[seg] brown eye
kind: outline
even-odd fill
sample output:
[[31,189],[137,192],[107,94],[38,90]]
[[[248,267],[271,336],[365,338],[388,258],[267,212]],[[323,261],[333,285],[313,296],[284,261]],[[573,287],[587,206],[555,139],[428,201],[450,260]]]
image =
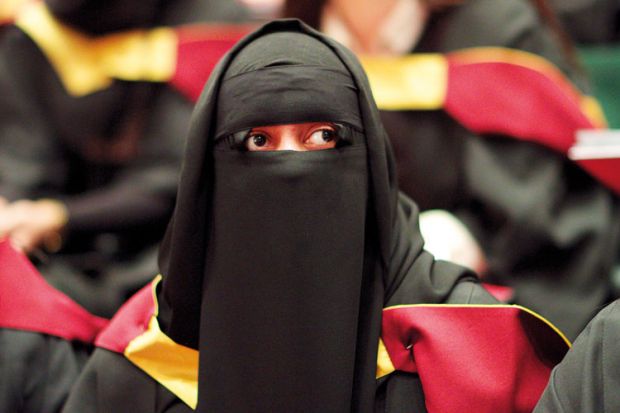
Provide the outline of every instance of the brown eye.
[[312,147],[319,149],[325,149],[329,148],[334,147],[338,137],[335,130],[330,129],[321,129],[313,132],[305,142],[305,146]]
[[265,147],[268,143],[268,137],[263,134],[258,133],[248,136],[246,139],[246,149],[249,151],[253,151],[260,150]]
[[324,143],[332,142],[336,138],[335,133],[335,131],[331,130],[323,130],[321,132],[322,136],[321,136]]
[[265,145],[267,141],[266,137],[263,135],[256,135],[251,138],[254,145],[258,147],[261,147]]

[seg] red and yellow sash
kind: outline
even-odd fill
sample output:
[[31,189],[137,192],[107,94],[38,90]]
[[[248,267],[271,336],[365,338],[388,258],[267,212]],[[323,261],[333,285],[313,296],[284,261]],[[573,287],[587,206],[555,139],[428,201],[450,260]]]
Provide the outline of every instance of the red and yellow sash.
[[[444,54],[419,54],[396,57],[363,57],[362,63],[368,75],[376,102],[381,110],[444,110],[465,127],[478,134],[496,134],[537,143],[565,155],[574,144],[576,130],[606,127],[602,110],[592,97],[582,95],[558,69],[543,58],[526,52],[500,48],[475,48]],[[69,94],[81,96],[106,88],[116,79],[134,81],[168,82],[194,102],[218,60],[242,37],[254,28],[247,25],[197,25],[174,28],[164,27],[147,30],[135,30],[90,38],[58,22],[40,2],[34,2],[18,14],[14,23],[34,40],[48,58]],[[575,160],[587,172],[614,191],[620,194],[620,159]]]
[[[562,358],[570,345],[560,332],[544,319],[523,307],[504,305],[487,306],[467,305],[409,305],[383,309],[382,331],[377,359],[377,379],[396,371],[414,372],[420,375],[429,412],[457,412],[470,411],[495,413],[499,411],[525,412],[531,411],[546,385],[551,370]],[[156,288],[159,277],[129,300],[113,319],[110,325],[98,338],[96,344],[100,347],[122,354],[134,364],[194,409],[197,401],[198,351],[175,343],[160,330],[157,320]]]
[[[397,57],[367,57],[362,59],[378,106],[382,110],[444,110],[467,129],[480,134],[495,134],[536,143],[552,149],[566,156],[569,150],[576,142],[576,132],[581,129],[606,128],[603,112],[595,99],[581,94],[557,68],[543,58],[526,52],[499,48],[475,48],[444,54],[420,54]],[[620,194],[620,159],[575,160],[583,169],[615,192]]]
[[196,100],[216,63],[234,43],[254,28],[247,25],[201,24],[176,27],[161,27],[145,30],[133,30],[92,37],[75,30],[59,22],[42,3],[33,3],[19,12],[14,23],[32,39],[46,56],[69,94],[77,97],[87,95],[109,87],[114,80],[160,82],[169,82],[190,99]]
[[7,239],[0,241],[0,328],[4,328],[41,333],[58,337],[68,340],[77,340],[86,343],[92,343],[97,334],[109,321],[92,315],[64,294],[49,285],[27,258],[12,247]]
[[417,373],[421,380],[428,412],[531,412],[547,384],[552,368],[561,361],[570,344],[558,330],[542,317],[523,307],[506,305],[479,306],[475,305],[437,305],[420,304],[391,307],[383,310],[382,331],[378,357],[377,376],[383,376],[396,370]]

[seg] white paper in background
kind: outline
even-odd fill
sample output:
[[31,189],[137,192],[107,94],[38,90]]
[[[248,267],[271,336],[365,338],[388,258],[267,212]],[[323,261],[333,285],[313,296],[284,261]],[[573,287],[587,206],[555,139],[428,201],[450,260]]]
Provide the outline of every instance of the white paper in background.
[[585,129],[576,131],[576,143],[568,150],[568,157],[573,160],[600,159],[620,158],[620,129]]
[[283,6],[285,0],[236,0],[241,3],[251,10],[254,15],[258,18],[270,19],[278,17]]
[[473,236],[461,221],[450,213],[444,210],[430,210],[420,213],[419,223],[421,232],[425,243],[424,249],[434,255],[435,259],[450,261],[469,268],[473,270],[482,277],[486,271],[487,265],[483,251]]

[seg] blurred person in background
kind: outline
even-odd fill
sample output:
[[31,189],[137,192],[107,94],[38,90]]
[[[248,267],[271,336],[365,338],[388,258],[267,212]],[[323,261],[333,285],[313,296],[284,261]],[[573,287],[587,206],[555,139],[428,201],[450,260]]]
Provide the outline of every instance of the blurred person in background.
[[[516,83],[508,77],[498,84],[489,86],[489,78],[482,77],[465,83],[475,97],[477,86],[485,97],[462,108],[462,113],[478,116],[488,124],[504,123],[499,129],[479,132],[443,108],[382,109],[381,115],[395,151],[400,188],[417,202],[423,210],[445,210],[458,219],[447,217],[442,225],[437,224],[437,215],[433,214],[434,225],[424,225],[425,212],[421,219],[426,238],[450,251],[437,255],[454,260],[471,257],[460,261],[483,274],[486,281],[514,288],[513,301],[539,312],[558,325],[570,338],[574,338],[601,306],[614,297],[609,274],[619,249],[620,225],[620,202],[617,195],[581,169],[563,153],[506,131],[521,127],[547,133],[547,123],[569,124],[560,112],[550,114],[552,123],[535,112],[546,105],[544,94],[526,81]],[[361,56],[394,57],[384,68],[395,67],[399,57],[430,53],[453,53],[465,48],[483,48],[470,54],[456,55],[455,60],[488,61],[495,71],[510,66],[494,60],[498,50],[483,47],[504,47],[529,52],[550,61],[583,90],[587,85],[575,61],[571,46],[546,2],[521,0],[415,0],[357,1],[343,0],[309,1],[292,0],[285,3],[284,16],[300,18],[351,48]],[[527,61],[511,67],[545,68],[556,79],[563,77],[538,58],[509,52],[510,59]],[[579,109],[582,99],[578,90],[562,81],[564,89],[569,89],[575,106]],[[477,109],[483,102],[502,101],[506,104],[497,110]],[[574,129],[563,135],[565,141],[574,141]],[[583,121],[579,127],[595,127],[591,122]],[[527,93],[533,100],[521,99]]]
[[[552,5],[557,12],[564,27],[578,45],[578,51],[585,70],[589,76],[591,81],[593,94],[600,100],[608,120],[610,128],[616,129],[620,128],[620,74],[620,0],[552,0]],[[620,264],[617,270],[617,280],[620,285]]]
[[[200,21],[238,21],[245,18],[245,10],[233,1],[159,0],[140,1],[75,0],[45,0],[21,11],[13,25],[6,27],[0,40],[0,236],[8,236],[14,245],[37,259],[41,270],[55,286],[98,315],[110,316],[126,298],[156,273],[156,247],[172,210],[185,133],[193,103],[165,84],[142,81],[122,81],[108,75],[98,53],[106,51],[112,60],[129,46],[157,56],[160,49],[149,50],[149,40],[158,34],[123,43],[114,41],[132,30]],[[150,73],[160,69],[161,63],[142,68],[143,60],[142,56],[127,61],[127,71],[137,69]]]
[[549,0],[556,11],[568,33],[572,36],[574,40],[580,44],[592,44],[611,43],[620,41],[620,0]]

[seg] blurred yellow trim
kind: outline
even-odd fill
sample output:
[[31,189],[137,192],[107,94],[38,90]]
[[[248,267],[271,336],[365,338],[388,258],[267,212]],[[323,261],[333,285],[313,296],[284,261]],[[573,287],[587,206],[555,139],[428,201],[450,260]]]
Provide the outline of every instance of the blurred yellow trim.
[[607,128],[608,126],[607,120],[602,107],[597,99],[591,96],[583,96],[581,102],[581,108],[585,115],[593,122],[596,127],[603,128]]
[[130,342],[124,353],[131,362],[169,390],[194,410],[197,403],[198,365],[198,351],[178,344],[173,341],[160,330],[156,317],[154,315],[150,321],[148,330]]
[[156,317],[159,309],[156,292],[157,286],[163,277],[159,274],[152,283],[152,299],[155,307],[147,331],[132,340],[123,353],[131,362],[169,390],[194,410],[197,402],[198,364],[198,351],[176,343],[161,331]]
[[571,347],[571,343],[561,331],[553,324],[545,318],[537,313],[525,307],[518,305],[488,304],[490,305],[478,304],[410,304],[408,305],[398,305],[387,307],[383,309],[384,312],[389,310],[414,307],[435,307],[458,308],[503,308],[507,309],[514,308],[529,314],[541,321],[552,329],[555,333],[559,335],[568,347]]
[[449,53],[451,61],[461,64],[491,63],[495,62],[500,63],[507,63],[530,68],[539,72],[544,72],[549,76],[566,80],[566,77],[556,66],[546,59],[538,55],[526,51],[499,47],[477,47],[458,50]]
[[377,361],[376,378],[378,379],[391,373],[395,371],[395,368],[389,356],[389,354],[382,339],[380,337],[378,348]]
[[447,88],[448,65],[444,56],[439,54],[417,54],[397,57],[374,57],[362,56],[360,60],[367,74],[375,100],[380,110],[434,110],[442,107],[445,99]]
[[165,82],[172,77],[176,69],[177,37],[174,31],[168,28],[157,28],[149,30],[136,30],[95,37],[87,36],[60,23],[51,14],[43,3],[35,3],[25,8],[18,17],[15,24],[33,39],[47,57],[59,76],[68,93],[74,96],[83,96],[106,88],[115,80]]

